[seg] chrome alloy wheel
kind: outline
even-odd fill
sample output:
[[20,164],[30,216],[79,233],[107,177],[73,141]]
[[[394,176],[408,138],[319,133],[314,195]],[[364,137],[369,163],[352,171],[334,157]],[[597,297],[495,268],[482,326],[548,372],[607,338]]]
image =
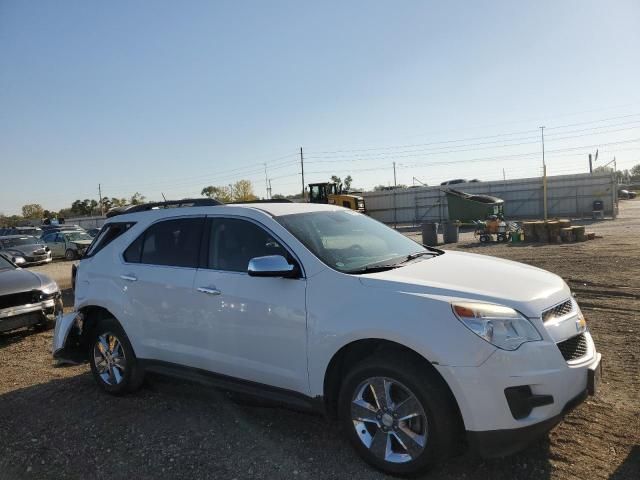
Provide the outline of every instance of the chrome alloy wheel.
[[357,434],[364,445],[379,459],[393,463],[405,463],[416,459],[424,450],[428,436],[428,423],[424,410],[417,398],[408,388],[399,382],[390,378],[382,377],[372,377],[361,383],[356,390],[351,403],[351,418]]
[[123,347],[119,339],[114,334],[106,332],[98,336],[93,349],[93,353],[96,370],[103,382],[109,385],[118,385],[123,381],[126,367],[126,360]]

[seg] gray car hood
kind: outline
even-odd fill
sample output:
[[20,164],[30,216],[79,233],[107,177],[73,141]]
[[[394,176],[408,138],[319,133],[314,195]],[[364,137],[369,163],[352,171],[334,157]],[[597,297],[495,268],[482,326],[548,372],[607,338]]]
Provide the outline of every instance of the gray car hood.
[[27,291],[35,289],[40,289],[48,280],[47,278],[36,273],[18,268],[19,269],[12,269],[0,270],[0,296]]
[[48,247],[44,244],[33,243],[33,244],[19,245],[14,247],[10,247],[0,248],[0,250],[5,251],[12,251],[21,252],[24,254],[31,256],[36,250],[45,249]]

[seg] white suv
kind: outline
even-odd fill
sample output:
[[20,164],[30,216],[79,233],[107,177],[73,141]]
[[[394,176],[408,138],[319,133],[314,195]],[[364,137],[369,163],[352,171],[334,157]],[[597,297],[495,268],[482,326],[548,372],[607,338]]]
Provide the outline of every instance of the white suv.
[[140,387],[145,370],[212,382],[226,389],[234,389],[336,416],[358,453],[371,464],[391,474],[413,474],[450,455],[462,438],[486,457],[515,452],[553,427],[568,410],[594,391],[599,375],[600,359],[579,308],[562,278],[542,270],[497,258],[426,248],[367,216],[335,206],[288,203],[256,203],[252,204],[163,208],[114,216],[106,223],[77,268],[74,313],[58,318],[53,347],[55,359],[89,362],[97,383],[109,393],[120,394]]

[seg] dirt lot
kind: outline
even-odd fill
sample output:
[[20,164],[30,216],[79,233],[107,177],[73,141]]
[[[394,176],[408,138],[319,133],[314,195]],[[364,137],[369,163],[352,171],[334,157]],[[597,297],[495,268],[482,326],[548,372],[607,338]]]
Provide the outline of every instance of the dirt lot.
[[[54,368],[49,354],[52,333],[21,332],[0,336],[0,478],[122,478],[145,479],[166,478],[323,478],[375,479],[385,477],[362,463],[334,427],[322,418],[282,409],[235,403],[225,393],[195,385],[155,378],[138,394],[120,398],[109,397],[97,389],[86,367]],[[577,294],[598,347],[604,358],[604,378],[598,396],[587,401],[571,414],[543,440],[519,454],[505,459],[485,461],[466,453],[425,475],[432,479],[476,478],[481,479],[640,479],[640,337],[640,200],[622,203],[619,220],[596,223],[588,227],[603,237],[583,244],[531,246],[457,244],[456,249],[517,260],[553,271],[563,277]],[[51,273],[67,288],[70,263],[63,262],[37,268]]]

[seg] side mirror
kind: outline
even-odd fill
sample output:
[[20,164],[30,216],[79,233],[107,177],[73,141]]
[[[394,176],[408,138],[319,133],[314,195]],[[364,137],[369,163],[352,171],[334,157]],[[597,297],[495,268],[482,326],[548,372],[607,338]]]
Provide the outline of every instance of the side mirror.
[[250,276],[261,277],[274,277],[295,278],[299,278],[299,272],[297,266],[290,264],[282,255],[273,255],[269,256],[265,256],[252,258],[249,262],[247,271]]

